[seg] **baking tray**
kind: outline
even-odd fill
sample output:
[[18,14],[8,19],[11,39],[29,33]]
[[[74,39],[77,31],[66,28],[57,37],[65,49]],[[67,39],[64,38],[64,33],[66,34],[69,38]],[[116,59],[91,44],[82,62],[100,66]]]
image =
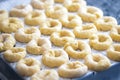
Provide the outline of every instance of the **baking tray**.
[[[120,80],[120,63],[118,62],[117,62],[108,69],[104,71],[100,72],[90,72],[83,76],[79,78],[73,79],[71,80]],[[119,24],[120,22],[120,7],[119,9],[120,5],[119,6],[120,2],[119,0],[100,0],[102,1],[96,0],[86,0],[88,5],[92,5],[102,9],[104,13],[104,15],[111,16],[115,17],[117,20]],[[17,74],[13,68],[11,68],[11,67],[1,56],[0,59],[0,80],[24,80],[21,76]],[[27,4],[31,1],[29,0],[18,0],[20,1],[12,0],[0,0],[0,9],[3,9],[10,10],[13,6],[18,5],[24,3],[22,4]]]

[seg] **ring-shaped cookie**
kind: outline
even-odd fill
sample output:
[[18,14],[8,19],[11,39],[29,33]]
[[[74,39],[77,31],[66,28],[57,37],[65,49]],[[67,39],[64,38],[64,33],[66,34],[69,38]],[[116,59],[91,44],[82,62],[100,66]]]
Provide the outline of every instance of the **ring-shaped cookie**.
[[32,26],[36,26],[40,24],[46,20],[46,16],[43,11],[35,10],[33,11],[26,16],[24,20],[25,22],[25,24]]
[[16,65],[16,69],[20,75],[25,76],[31,76],[39,71],[40,71],[40,67],[41,65],[39,61],[33,58],[29,57],[30,58],[25,58],[20,60]]
[[24,48],[18,47],[14,47],[10,49],[5,51],[3,55],[5,59],[9,62],[16,62],[22,59],[26,56],[26,49]]
[[59,49],[57,50],[51,50],[47,51],[43,54],[42,59],[43,64],[49,67],[58,67],[65,63],[69,61],[69,59],[68,54],[63,50]]
[[94,24],[90,23],[88,23],[83,25],[81,26],[83,27],[75,27],[73,31],[74,34],[76,38],[88,39],[90,36],[97,33],[97,30]]
[[113,41],[115,41],[120,42],[120,25],[116,25],[118,26],[113,27],[110,32],[110,35]]
[[38,9],[44,9],[48,8],[48,7],[53,5],[54,4],[54,0],[32,0],[31,2],[31,6],[32,4],[33,8]]
[[53,32],[61,30],[62,26],[62,24],[57,20],[52,19],[49,19],[45,22],[40,24],[40,30],[42,34],[47,35],[51,35]]
[[82,18],[83,21],[88,22],[93,22],[102,17],[103,17],[103,13],[102,10],[99,9],[99,8],[91,6],[87,6],[86,8],[83,8],[78,11],[78,15]]
[[120,44],[114,44],[109,47],[111,48],[108,48],[107,53],[107,57],[112,60],[116,61],[120,61]]
[[64,47],[64,49],[68,54],[70,57],[77,59],[84,59],[85,56],[89,54],[91,54],[91,50],[89,45],[86,43],[80,40],[72,42],[70,42],[66,43]]
[[94,21],[94,23],[97,29],[101,31],[108,31],[112,29],[112,26],[113,28],[116,24],[117,26],[117,20],[113,17],[107,16],[105,16],[99,19]]
[[5,19],[8,18],[8,12],[5,10],[0,10],[0,21]]
[[9,17],[11,18],[7,18],[1,21],[0,22],[0,28],[1,32],[9,33],[16,32],[19,28],[23,28],[24,27],[22,21],[20,19],[13,17]]
[[86,7],[86,1],[84,0],[65,0],[63,4],[64,4],[64,5],[68,10],[70,12],[76,12],[83,7]]
[[30,5],[20,4],[22,5],[18,5],[11,9],[10,12],[10,16],[15,17],[25,17],[28,13],[32,12],[33,9],[31,5]]
[[67,9],[61,5],[54,5],[56,6],[51,6],[45,10],[46,16],[50,18],[59,19],[59,18],[67,15],[68,13]]
[[78,27],[82,25],[82,21],[80,17],[77,15],[72,14],[68,14],[67,16],[62,17],[59,19],[63,26],[64,27],[69,28],[73,28]]
[[30,80],[59,80],[59,77],[57,71],[56,71],[53,69],[48,69],[46,70],[42,70],[32,76]]
[[59,76],[63,77],[64,78],[75,78],[80,77],[86,74],[88,70],[87,66],[82,63],[78,61],[71,61],[73,62],[69,62],[60,66],[58,69]]
[[13,36],[10,34],[2,33],[4,34],[0,34],[0,51],[8,50],[9,49],[13,48],[13,46],[14,46],[16,42]]
[[50,41],[44,38],[40,38],[36,40],[35,39],[31,40],[26,46],[26,50],[31,54],[36,54],[34,55],[42,54],[46,51],[50,49],[51,48],[51,44]]
[[99,51],[104,50],[105,50],[109,48],[112,43],[112,40],[110,36],[109,35],[99,34],[93,34],[89,39],[89,43],[92,48],[96,50],[101,50]]
[[102,71],[108,69],[109,68],[111,64],[109,59],[105,56],[104,56],[101,54],[90,54],[92,55],[87,55],[85,58],[85,63],[88,67],[90,70],[98,71]]
[[50,39],[53,44],[57,46],[64,46],[65,44],[65,43],[74,41],[75,36],[74,35],[73,33],[67,30],[60,30],[62,31],[55,32],[51,34]]
[[22,28],[17,31],[14,36],[17,41],[21,42],[26,43],[32,40],[33,39],[38,39],[39,38],[41,33],[40,33],[39,29],[38,29],[35,27],[32,27],[28,28]]

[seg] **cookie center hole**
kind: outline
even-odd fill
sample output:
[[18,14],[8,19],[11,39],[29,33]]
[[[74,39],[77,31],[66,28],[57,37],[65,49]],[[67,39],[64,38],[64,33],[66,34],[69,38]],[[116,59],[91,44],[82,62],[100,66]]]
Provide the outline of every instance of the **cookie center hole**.
[[45,74],[45,76],[51,75],[50,74],[50,72],[48,70]]
[[56,22],[52,21],[50,23],[50,27],[54,27],[58,24]]
[[60,35],[60,37],[68,37],[69,36],[67,32],[61,32]]
[[39,1],[45,2],[47,0],[41,0]]
[[101,60],[97,57],[93,57],[93,59],[95,62],[99,62]]
[[39,14],[35,13],[32,15],[32,18],[35,18],[39,16]]
[[120,47],[118,46],[116,46],[114,47],[115,51],[116,51],[120,52]]
[[92,27],[83,27],[83,30],[88,30],[92,29]]
[[106,41],[106,37],[100,36],[99,37],[99,42],[105,42]]
[[24,63],[28,66],[32,66],[33,64],[33,60],[26,60],[26,63]]
[[75,69],[79,67],[79,64],[75,63],[70,63],[69,65],[68,63],[68,68],[71,69]]
[[1,10],[0,13],[1,14],[3,14],[5,12]]
[[88,13],[93,14],[95,12],[91,9],[87,9],[87,11]]
[[104,19],[104,22],[107,22],[105,23],[109,22],[109,19]]
[[55,11],[60,10],[60,7],[55,7],[54,11],[55,9]]
[[15,53],[22,52],[23,50],[19,48],[15,49],[13,49],[12,52]]
[[38,46],[42,46],[44,44],[44,40],[38,40],[37,44],[38,42]]
[[117,30],[117,31],[120,36],[120,28],[118,29]]
[[11,19],[10,18],[9,23],[15,23],[15,20]]
[[24,9],[26,7],[23,5],[19,6],[18,5],[17,9]]
[[71,16],[67,18],[69,19],[68,20],[70,21],[75,18],[72,16]]
[[59,57],[61,54],[58,52],[56,52],[55,55],[55,57]]
[[32,34],[33,32],[33,30],[29,29],[25,30],[25,33],[28,34]]

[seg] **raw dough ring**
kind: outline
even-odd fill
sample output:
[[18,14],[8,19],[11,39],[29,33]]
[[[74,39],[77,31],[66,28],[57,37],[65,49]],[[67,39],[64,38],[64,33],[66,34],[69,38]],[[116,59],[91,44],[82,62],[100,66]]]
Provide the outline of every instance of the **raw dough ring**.
[[39,29],[38,29],[35,27],[31,27],[29,28],[22,28],[17,31],[14,36],[15,36],[15,39],[20,42],[26,43],[32,40],[33,39],[38,39],[39,38],[41,33],[40,33]]
[[84,0],[65,0],[63,4],[64,4],[64,5],[68,10],[68,11],[72,12],[76,12],[83,7],[86,7],[86,1]]
[[92,35],[97,33],[97,30],[94,24],[90,23],[88,23],[82,26],[83,27],[78,27],[74,28],[73,33],[74,31],[74,34],[76,37],[77,38],[87,39],[88,38]]
[[60,76],[64,78],[73,78],[80,77],[86,74],[88,70],[87,66],[82,63],[78,61],[75,61],[71,62],[64,64],[58,68],[59,77]]
[[34,40],[34,39],[29,42],[26,46],[27,51],[31,54],[36,54],[34,55],[42,54],[46,51],[50,49],[51,48],[51,44],[49,40],[44,38],[40,38],[36,40]]
[[68,16],[64,16],[60,18],[61,24],[62,22],[63,27],[69,28],[80,27],[82,25],[82,21],[80,17],[78,15],[70,14],[66,15]]
[[113,46],[112,44],[110,48],[108,48],[107,53],[107,57],[111,59],[112,60],[116,61],[120,61],[120,44],[113,44]]
[[16,6],[10,10],[10,16],[15,17],[25,17],[28,13],[32,12],[33,9],[31,5],[26,5],[22,4],[17,6]]
[[38,9],[44,9],[48,8],[48,7],[53,5],[54,4],[54,0],[32,0],[31,2],[31,6],[32,4],[33,8]]
[[69,59],[68,55],[64,50],[60,49],[56,50],[50,50],[44,53],[43,57],[42,55],[42,60],[43,64],[49,67],[58,67],[63,64],[69,61]]
[[[91,53],[91,51],[90,46],[86,43],[80,40],[72,42],[70,42],[66,43],[64,47],[64,49],[68,54],[70,57],[77,59],[84,59],[85,56]],[[76,51],[79,50],[81,51]]]
[[55,33],[51,34],[50,39],[53,44],[57,46],[64,46],[65,44],[65,43],[69,42],[74,41],[75,36],[74,35],[73,33],[67,30],[60,30],[62,31],[54,32]]
[[13,17],[9,17],[11,18],[7,18],[1,21],[0,22],[0,29],[2,32],[9,33],[16,32],[19,28],[23,28],[24,27],[22,21],[20,19]]
[[40,24],[40,30],[42,34],[47,35],[51,35],[53,32],[61,30],[62,26],[62,24],[57,20],[52,19],[48,19],[47,21],[46,19],[46,22]]
[[113,41],[115,41],[120,42],[120,25],[116,25],[118,26],[113,27],[110,32],[110,35]]
[[41,65],[39,61],[33,58],[23,58],[25,59],[21,59],[16,65],[16,69],[20,75],[25,76],[31,76],[39,71],[40,71],[40,67]]
[[10,49],[14,46],[16,42],[14,38],[11,34],[7,34],[3,33],[4,34],[0,34],[0,51],[2,51]]
[[93,35],[88,39],[90,39],[89,42],[90,45],[93,49],[98,50],[105,50],[109,48],[112,43],[112,40],[109,35],[99,34],[95,34]]
[[16,62],[20,60],[26,56],[26,49],[24,48],[18,47],[14,47],[10,49],[6,51],[5,51],[3,55],[5,59],[9,62]]
[[117,26],[117,20],[113,17],[107,16],[105,16],[95,21],[94,23],[97,29],[101,31],[107,31],[111,30],[111,28],[115,26],[116,24]]
[[53,69],[49,69],[45,70],[42,70],[39,72],[33,75],[30,80],[59,80],[59,77],[57,71],[56,71]]
[[102,17],[103,17],[103,13],[102,10],[99,9],[99,8],[91,6],[87,6],[86,8],[83,8],[78,11],[78,15],[82,18],[83,21],[88,22],[93,22]]
[[108,58],[107,57],[100,54],[90,54],[92,55],[87,55],[85,58],[85,63],[88,67],[90,70],[98,71],[102,71],[108,69],[109,68],[111,64]]
[[56,6],[51,6],[45,10],[46,16],[50,18],[59,19],[59,18],[67,15],[68,13],[67,9],[61,5],[54,5]]
[[5,19],[8,18],[8,12],[4,10],[0,10],[0,21]]
[[42,23],[46,20],[46,14],[45,16],[44,12],[37,10],[35,10],[33,11],[26,16],[24,20],[25,22],[25,24],[32,26],[36,26]]

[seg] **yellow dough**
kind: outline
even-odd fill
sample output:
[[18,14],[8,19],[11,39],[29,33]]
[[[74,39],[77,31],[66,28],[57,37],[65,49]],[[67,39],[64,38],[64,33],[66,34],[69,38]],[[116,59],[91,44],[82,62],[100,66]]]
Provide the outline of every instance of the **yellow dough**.
[[109,49],[107,51],[107,57],[112,60],[116,61],[120,61],[120,44],[114,44],[112,45],[111,45]]
[[10,17],[5,19],[1,21],[0,22],[0,31],[7,33],[9,33],[16,32],[19,28],[23,28],[24,27],[22,21],[19,19],[14,17]]
[[50,18],[59,19],[59,18],[67,15],[68,13],[67,9],[61,5],[54,5],[56,6],[51,6],[49,7],[45,10],[46,16]]
[[68,16],[64,16],[59,19],[63,26],[63,27],[70,28],[81,27],[82,23],[82,22],[81,18],[77,15],[71,14],[66,15]]
[[26,56],[26,49],[25,48],[17,47],[13,47],[13,48],[6,50],[3,55],[5,59],[9,62],[16,62],[20,60]]
[[48,8],[48,7],[53,5],[54,4],[54,0],[31,0],[31,6],[32,4],[33,8],[38,9],[44,9]]
[[36,54],[34,55],[42,54],[46,51],[47,51],[51,48],[51,44],[49,40],[48,39],[40,38],[36,40],[34,40],[34,39],[29,42],[26,46],[27,51],[31,54]]
[[73,31],[77,39],[78,38],[87,39],[92,35],[97,33],[97,30],[94,24],[90,23],[88,23],[83,25],[81,26],[83,27],[78,27],[74,28],[74,30]]
[[[66,43],[64,47],[64,49],[68,54],[70,57],[77,59],[81,59],[82,58],[83,60],[85,56],[89,54],[91,54],[91,50],[89,45],[86,43],[80,40],[72,42],[70,42]],[[79,50],[79,51],[78,52],[78,50]]]
[[111,29],[110,34],[111,37],[113,41],[115,41],[120,42],[120,25],[116,25],[118,26],[115,26]]
[[53,69],[48,69],[46,70],[42,70],[35,74],[31,77],[31,80],[59,80],[59,77],[57,72]]
[[63,4],[64,4],[64,5],[68,10],[70,12],[76,12],[83,7],[86,7],[86,1],[84,0],[65,0]]
[[30,58],[25,58],[20,60],[16,65],[16,69],[20,75],[25,76],[31,76],[36,73],[40,71],[40,67],[41,65],[39,61],[33,58],[29,57]]
[[35,27],[32,27],[28,28],[22,28],[17,31],[14,36],[17,41],[21,42],[26,43],[32,40],[33,39],[38,39],[39,38],[41,33],[40,33],[39,29],[38,29]]
[[110,36],[109,35],[101,34],[96,34],[92,35],[89,39],[89,43],[92,48],[96,50],[101,50],[99,51],[104,50],[105,50],[109,48],[112,43],[112,40]]
[[103,13],[99,8],[91,6],[87,6],[86,8],[83,8],[78,11],[78,15],[82,18],[83,21],[88,22],[93,22],[102,17],[103,17]]
[[58,67],[63,64],[69,61],[69,59],[68,55],[64,50],[58,49],[59,50],[55,49],[57,50],[51,50],[47,51],[43,54],[42,59],[43,64],[47,66],[52,68],[53,67]]
[[86,74],[88,70],[87,66],[82,63],[78,61],[71,61],[73,62],[69,62],[65,64],[64,64],[58,68],[59,77],[60,76],[64,78],[75,78],[80,77]]
[[42,23],[46,20],[46,16],[43,11],[35,10],[33,11],[26,16],[24,20],[25,24],[32,26],[36,26]]
[[107,16],[105,16],[95,21],[94,23],[97,29],[101,31],[108,31],[112,29],[112,27],[116,26],[117,24],[117,20],[113,17]]
[[16,42],[14,38],[11,34],[3,33],[4,34],[0,34],[0,51],[2,51],[7,50],[13,48],[13,46],[14,46]]
[[75,36],[74,35],[71,31],[65,30],[60,30],[62,31],[54,32],[55,33],[51,34],[50,39],[53,44],[57,46],[64,46],[65,44],[65,43],[69,42],[74,41]]
[[10,10],[10,16],[15,17],[24,17],[31,12],[32,12],[33,9],[31,5],[26,5],[22,4],[17,6],[16,6]]
[[8,12],[5,10],[0,10],[0,21],[5,19],[8,18]]
[[85,57],[85,63],[88,67],[90,70],[98,71],[102,71],[108,69],[111,65],[110,61],[107,57],[102,55],[103,54],[96,54],[98,53],[94,54],[88,55]]
[[53,32],[61,30],[62,26],[62,24],[57,20],[52,19],[49,19],[45,22],[40,24],[40,30],[42,34],[47,35],[51,35]]

